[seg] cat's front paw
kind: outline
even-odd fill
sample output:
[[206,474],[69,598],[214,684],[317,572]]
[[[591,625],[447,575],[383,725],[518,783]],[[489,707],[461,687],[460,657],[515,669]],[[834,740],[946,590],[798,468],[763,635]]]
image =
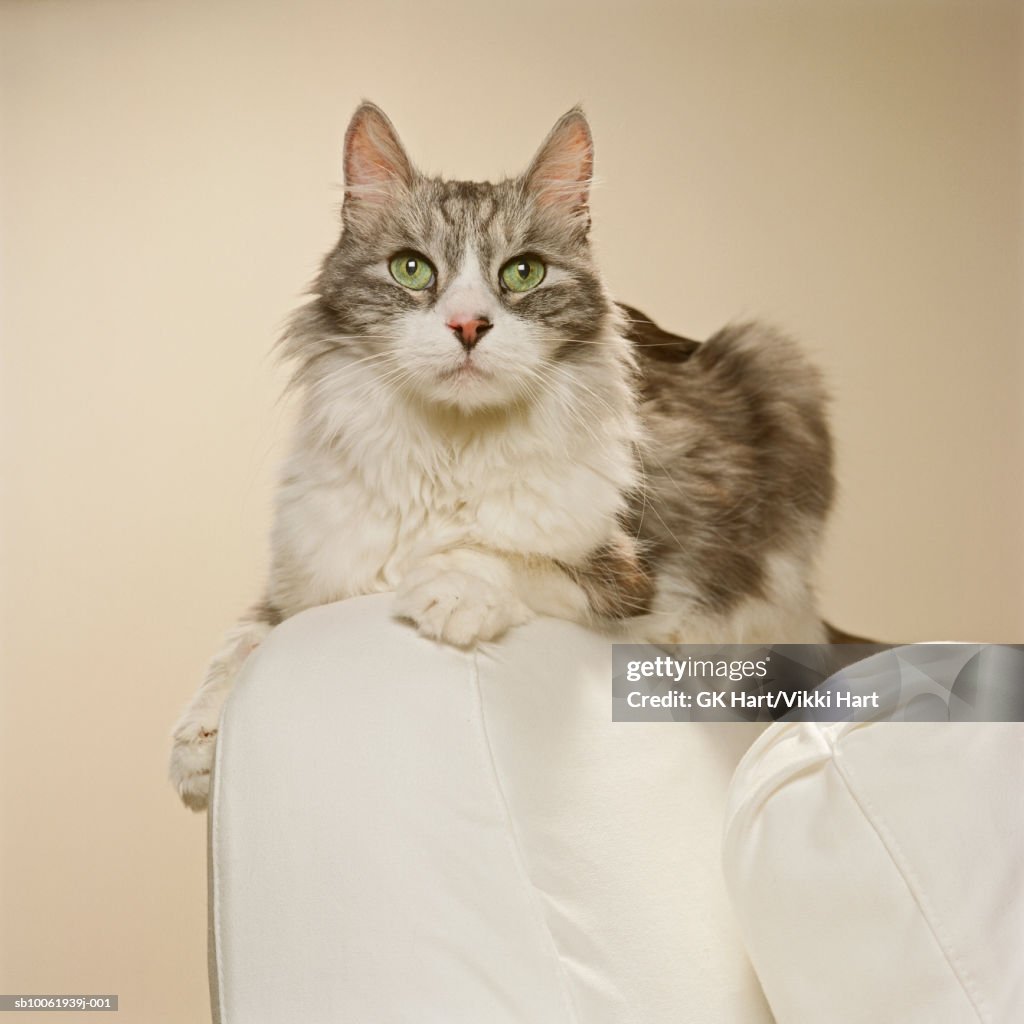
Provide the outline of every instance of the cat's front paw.
[[395,612],[398,616],[412,621],[422,635],[459,647],[470,647],[478,642],[496,639],[512,627],[527,622],[532,615],[526,605],[513,594],[478,576],[455,569],[445,569],[429,566],[412,571],[403,581],[396,596]]
[[185,721],[175,730],[169,768],[169,777],[182,802],[191,809],[198,812],[207,809],[218,726],[216,718],[206,721],[198,719]]

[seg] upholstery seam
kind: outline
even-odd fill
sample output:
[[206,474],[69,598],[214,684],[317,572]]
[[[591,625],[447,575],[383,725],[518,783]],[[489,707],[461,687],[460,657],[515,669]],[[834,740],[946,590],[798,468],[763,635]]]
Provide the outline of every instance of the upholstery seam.
[[[224,978],[221,935],[221,914],[219,858],[221,772],[219,767],[226,737],[230,731],[223,728],[232,696],[236,693],[246,667],[250,668],[257,650],[253,649],[247,657],[238,671],[221,710],[215,748],[211,798],[207,814],[213,814],[215,808],[219,810],[212,818],[210,845],[210,855],[213,860],[212,874],[213,890],[217,895],[213,908],[215,957],[218,977],[217,982],[218,1016],[213,1020],[213,1024],[227,1024],[225,1013]],[[329,654],[321,649],[311,664],[310,674],[315,674],[329,659]],[[273,626],[258,646],[263,647],[267,639],[278,627]]]
[[472,678],[484,750],[489,767],[495,796],[505,824],[506,838],[511,849],[518,873],[527,891],[542,933],[557,965],[556,974],[561,982],[561,992],[564,1004],[573,1022],[580,1024],[581,1020],[573,999],[571,984],[565,964],[551,931],[545,911],[539,900],[537,889],[526,870],[526,861],[504,790],[501,783],[488,728],[481,687],[478,654],[475,650],[472,654]]
[[220,845],[220,803],[221,773],[218,769],[225,740],[225,733],[219,729],[216,740],[213,773],[213,787],[208,812],[211,816],[210,829],[211,889],[209,896],[213,903],[213,930],[214,958],[217,977],[217,989],[216,1024],[225,1024],[223,984],[224,980],[221,927]]
[[[221,756],[230,730],[225,728],[229,706],[247,667],[251,668],[257,650],[253,649],[247,656],[238,670],[221,709],[215,745],[211,792],[207,812],[210,817],[209,856],[212,862],[210,869],[210,892],[207,897],[213,901],[214,958],[217,972],[217,1006],[213,1024],[226,1024],[224,986],[225,976],[223,964],[221,928],[220,843],[220,832]],[[321,650],[314,662],[314,667],[317,671],[328,659],[327,653]],[[257,647],[262,647],[277,627],[272,627]]]
[[962,990],[969,1004],[982,1024],[990,1024],[992,1019],[984,1005],[984,1000],[961,956],[954,951],[952,942],[944,937],[944,930],[909,865],[895,837],[885,823],[883,817],[864,793],[855,788],[856,773],[833,739],[822,736],[829,748],[838,774],[865,820],[877,836],[899,876],[908,890],[951,973]]

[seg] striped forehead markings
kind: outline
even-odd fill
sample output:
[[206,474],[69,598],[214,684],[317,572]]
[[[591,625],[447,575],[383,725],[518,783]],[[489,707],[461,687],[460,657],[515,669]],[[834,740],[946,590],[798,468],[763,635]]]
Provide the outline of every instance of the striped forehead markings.
[[463,235],[471,235],[479,241],[484,239],[498,213],[500,204],[492,188],[486,185],[468,182],[444,182],[442,194],[437,199],[436,208],[444,224],[455,233],[455,245],[461,249],[468,240]]

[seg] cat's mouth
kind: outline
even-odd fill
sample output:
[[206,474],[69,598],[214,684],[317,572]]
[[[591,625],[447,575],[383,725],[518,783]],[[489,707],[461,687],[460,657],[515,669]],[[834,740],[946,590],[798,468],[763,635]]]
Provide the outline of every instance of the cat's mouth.
[[490,367],[475,354],[468,354],[436,366],[432,375],[434,383],[433,387],[428,389],[428,395],[442,404],[454,406],[466,412],[505,404],[516,399],[517,395],[509,388],[510,381],[500,367]]
[[481,369],[468,354],[465,359],[455,366],[442,371],[440,375],[442,380],[450,382],[458,382],[485,379],[491,375]]

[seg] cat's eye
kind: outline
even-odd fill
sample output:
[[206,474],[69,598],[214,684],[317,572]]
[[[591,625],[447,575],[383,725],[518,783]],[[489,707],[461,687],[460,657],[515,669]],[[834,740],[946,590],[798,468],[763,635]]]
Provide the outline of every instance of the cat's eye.
[[389,266],[390,272],[395,281],[407,288],[419,291],[428,287],[435,281],[435,270],[431,263],[422,255],[414,251],[404,251],[395,255],[391,260]]
[[500,279],[503,287],[514,292],[526,292],[536,287],[543,281],[546,271],[544,263],[539,259],[533,256],[521,255],[510,260],[501,268]]

